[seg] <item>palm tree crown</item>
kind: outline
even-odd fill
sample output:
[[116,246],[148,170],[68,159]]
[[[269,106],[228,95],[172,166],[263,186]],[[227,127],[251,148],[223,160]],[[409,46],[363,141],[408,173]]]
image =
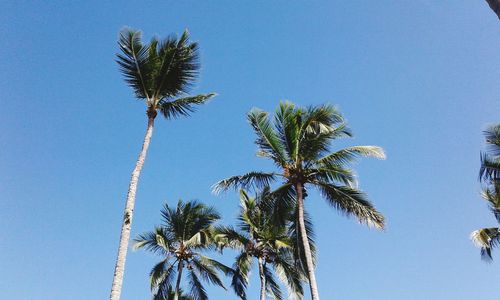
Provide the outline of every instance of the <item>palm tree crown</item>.
[[270,196],[268,187],[266,188],[254,198],[250,197],[245,190],[240,190],[240,210],[237,228],[229,227],[221,227],[217,228],[216,240],[224,247],[231,247],[239,251],[234,267],[235,271],[232,282],[232,286],[241,299],[246,299],[245,289],[248,283],[253,258],[258,260],[261,283],[261,298],[265,297],[266,292],[276,299],[283,299],[281,289],[269,267],[273,268],[275,273],[288,289],[290,295],[294,298],[300,298],[304,295],[301,283],[302,276],[298,270],[294,268],[294,262],[292,249],[293,245],[286,226],[275,221],[272,208],[266,200]]
[[145,100],[148,108],[148,116],[155,116],[158,110],[167,118],[171,118],[188,114],[194,110],[194,105],[203,103],[216,94],[213,93],[181,98],[175,98],[187,93],[198,75],[200,66],[199,62],[198,43],[189,41],[189,34],[186,29],[179,39],[172,35],[161,41],[154,37],[149,44],[144,45],[141,40],[142,32],[129,29],[125,29],[121,32],[118,44],[122,53],[117,54],[117,62],[120,66],[120,70],[125,77],[127,82],[133,89],[137,98]]
[[319,300],[313,269],[313,263],[305,225],[305,215],[303,201],[307,195],[306,188],[312,186],[319,190],[328,203],[345,214],[354,216],[362,223],[380,228],[384,228],[384,218],[367,199],[365,194],[358,189],[353,171],[349,169],[350,164],[361,156],[370,156],[383,159],[385,155],[382,148],[375,146],[356,146],[347,148],[334,152],[330,152],[330,145],[333,140],[351,135],[340,112],[330,105],[324,105],[316,107],[300,108],[289,102],[282,102],[276,111],[273,122],[269,121],[268,113],[254,108],[248,115],[248,119],[257,136],[256,143],[258,147],[257,155],[263,157],[271,159],[278,168],[279,172],[262,172],[254,171],[243,175],[235,176],[220,181],[214,185],[214,192],[218,193],[232,187],[251,188],[262,188],[280,179],[282,185],[273,192],[275,198],[283,199],[283,206],[296,205],[299,236],[302,241],[303,249],[308,271],[311,290],[313,300]]
[[[494,215],[498,223],[500,223],[500,125],[496,125],[488,128],[484,133],[487,145],[487,152],[481,155],[480,181],[484,183],[485,187],[482,193],[482,197],[489,203],[490,208]],[[492,258],[491,249],[500,245],[500,228],[495,227],[493,228],[482,228],[471,233],[471,238],[476,245],[481,248],[481,257],[489,262]]]
[[139,235],[135,240],[134,249],[144,248],[163,257],[163,260],[154,266],[150,273],[151,289],[156,299],[168,298],[173,281],[177,274],[175,293],[180,295],[180,285],[183,271],[187,268],[187,276],[189,284],[189,295],[194,300],[203,300],[208,299],[206,291],[202,284],[202,280],[215,285],[225,288],[223,283],[217,271],[221,271],[227,275],[233,275],[232,269],[217,261],[204,256],[201,252],[215,248],[213,237],[213,223],[221,218],[215,209],[204,205],[196,201],[183,202],[179,200],[177,207],[171,208],[166,203],[161,212],[163,222],[162,226],[156,227],[154,231]]

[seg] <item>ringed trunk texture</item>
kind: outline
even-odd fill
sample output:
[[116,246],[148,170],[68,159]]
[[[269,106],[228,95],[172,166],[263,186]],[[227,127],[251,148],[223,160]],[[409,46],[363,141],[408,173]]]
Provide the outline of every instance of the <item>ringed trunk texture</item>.
[[110,300],[119,300],[121,292],[124,275],[126,257],[130,236],[135,199],[139,176],[144,163],[152,135],[154,124],[154,116],[148,116],[148,124],[141,151],[140,153],[134,169],[131,175],[131,179],[129,185],[121,230],[120,240],[115,268],[110,296]]
[[304,202],[302,189],[303,187],[302,183],[298,182],[295,186],[297,194],[298,207],[299,217],[299,224],[300,230],[304,251],[305,256],[310,289],[312,300],[319,300],[319,297],[313,262],[305,224],[304,217]]
[[180,286],[182,274],[183,268],[183,261],[181,260],[178,265],[178,275],[176,283],[174,298],[174,300],[178,300],[179,298],[180,290]]
[[260,278],[260,285],[261,283],[260,292],[260,300],[265,300],[266,298],[266,287],[265,289],[266,283],[264,271],[263,259],[260,256],[258,259],[259,272]]

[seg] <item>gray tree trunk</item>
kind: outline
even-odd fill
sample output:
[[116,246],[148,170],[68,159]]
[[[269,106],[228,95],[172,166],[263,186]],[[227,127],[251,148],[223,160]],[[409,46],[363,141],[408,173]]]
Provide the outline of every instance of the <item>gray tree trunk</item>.
[[260,300],[265,300],[266,298],[266,283],[264,271],[263,260],[260,256],[258,259],[259,272],[260,278]]
[[121,230],[120,240],[115,268],[110,296],[110,300],[119,300],[123,282],[126,257],[130,236],[133,213],[135,202],[136,193],[138,181],[142,167],[143,167],[147,152],[153,132],[154,122],[154,117],[149,116],[148,119],[148,124],[141,151],[131,176],[131,179],[129,185]]
[[317,284],[314,271],[314,266],[306,229],[305,225],[304,216],[304,209],[303,194],[302,190],[303,186],[302,183],[296,183],[295,187],[297,194],[297,201],[299,216],[299,224],[300,230],[304,251],[305,256],[310,289],[312,300],[319,300],[319,296],[318,291]]

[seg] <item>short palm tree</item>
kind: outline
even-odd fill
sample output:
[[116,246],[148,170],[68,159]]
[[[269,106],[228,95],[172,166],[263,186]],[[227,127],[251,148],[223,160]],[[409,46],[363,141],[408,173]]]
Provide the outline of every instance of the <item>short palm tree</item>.
[[294,298],[302,298],[303,292],[301,281],[303,277],[295,267],[292,248],[293,242],[288,234],[286,225],[275,222],[272,209],[265,200],[269,195],[269,188],[266,188],[254,198],[249,197],[246,191],[240,189],[240,212],[238,217],[239,223],[237,228],[229,227],[221,227],[217,228],[216,240],[223,246],[228,246],[239,251],[234,267],[235,273],[232,280],[232,285],[239,297],[246,300],[245,288],[248,284],[250,271],[253,260],[257,260],[258,264],[260,283],[260,300],[266,300],[266,293],[271,295],[275,299],[283,299],[281,289],[274,277],[271,267],[288,289],[290,295]]
[[[486,142],[488,146],[487,152],[481,155],[480,181],[486,184],[481,196],[488,202],[493,213],[498,223],[500,223],[500,124],[488,128],[484,133],[486,138]],[[483,228],[472,232],[471,238],[476,245],[481,248],[481,254],[482,258],[488,261],[492,259],[491,249],[500,245],[500,228],[494,227],[496,228]]]
[[222,272],[227,275],[234,275],[232,269],[202,254],[203,251],[214,249],[216,245],[213,239],[213,224],[221,218],[213,207],[208,207],[196,201],[184,202],[180,200],[175,208],[171,208],[166,203],[161,212],[163,224],[152,231],[140,235],[135,239],[134,249],[144,248],[149,251],[162,256],[163,260],[154,266],[150,273],[151,289],[155,299],[166,298],[171,292],[171,287],[175,279],[174,300],[180,300],[181,282],[186,269],[189,286],[188,290],[189,296],[194,300],[204,300],[208,299],[206,291],[202,284],[202,280],[221,287],[225,288],[218,271]]
[[277,110],[274,119],[274,124],[270,121],[266,112],[254,108],[248,115],[248,119],[257,136],[256,142],[259,156],[271,159],[278,168],[278,172],[261,172],[255,171],[239,176],[234,176],[220,181],[214,185],[214,192],[218,193],[232,187],[251,188],[263,188],[280,178],[282,185],[273,192],[277,198],[290,199],[290,195],[294,195],[297,199],[294,203],[296,207],[299,236],[302,242],[311,295],[313,300],[319,299],[312,255],[306,229],[304,206],[304,200],[307,195],[306,186],[312,186],[319,190],[328,203],[345,214],[355,216],[360,222],[382,229],[384,225],[384,218],[367,199],[365,194],[359,190],[353,172],[349,167],[350,163],[360,156],[369,156],[384,159],[385,155],[382,148],[374,146],[356,146],[347,148],[334,152],[330,152],[330,143],[337,138],[351,136],[340,112],[330,105],[324,105],[316,107],[300,108],[289,102],[281,102]]
[[110,296],[110,300],[118,300],[120,297],[124,274],[126,255],[129,242],[137,187],[140,173],[144,163],[152,135],[155,118],[159,112],[167,119],[188,115],[194,111],[195,106],[205,102],[215,94],[208,94],[193,96],[185,96],[196,78],[199,70],[198,55],[198,47],[197,43],[190,42],[188,33],[186,30],[179,39],[171,36],[162,41],[155,38],[147,45],[141,43],[141,31],[126,29],[121,32],[118,44],[121,51],[117,56],[117,61],[128,85],[134,90],[136,98],[144,100],[147,108],[146,112],[148,120],[147,128],[141,151],[131,176],[126,201],[122,223],[120,240]]

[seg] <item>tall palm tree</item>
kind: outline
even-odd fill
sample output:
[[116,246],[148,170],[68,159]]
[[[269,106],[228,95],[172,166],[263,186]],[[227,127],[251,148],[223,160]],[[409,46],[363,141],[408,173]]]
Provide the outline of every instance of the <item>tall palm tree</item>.
[[269,267],[273,268],[275,273],[288,289],[290,295],[294,298],[302,298],[303,292],[301,281],[303,277],[295,267],[292,249],[293,243],[288,234],[286,225],[275,222],[273,214],[274,210],[266,203],[266,199],[269,195],[269,188],[266,188],[253,199],[244,190],[240,190],[240,210],[237,228],[226,226],[217,228],[216,240],[224,247],[228,246],[239,251],[234,267],[235,273],[232,280],[232,286],[240,298],[246,300],[245,290],[249,280],[249,273],[253,260],[256,259],[258,264],[260,283],[260,299],[265,300],[268,293],[276,300],[283,299],[281,289]]
[[[498,223],[500,223],[500,124],[488,128],[484,133],[486,138],[487,148],[487,152],[481,155],[480,181],[486,184],[481,196],[488,202],[493,213]],[[491,249],[500,245],[500,228],[482,228],[471,233],[471,238],[476,245],[481,248],[481,255],[483,259],[491,261],[492,257]]]
[[184,202],[179,200],[177,207],[171,208],[166,203],[161,212],[163,224],[152,231],[139,235],[135,240],[134,249],[144,248],[149,251],[162,256],[163,260],[154,266],[150,273],[151,289],[155,299],[166,298],[171,291],[171,287],[175,279],[174,300],[179,300],[182,279],[185,268],[189,282],[189,295],[194,300],[203,300],[208,299],[206,291],[202,284],[201,280],[225,288],[223,283],[219,276],[218,270],[227,275],[233,275],[233,270],[225,265],[202,254],[203,251],[214,249],[216,245],[213,238],[213,223],[220,219],[218,212],[213,208],[195,201]]
[[356,146],[347,148],[334,152],[330,152],[330,143],[335,139],[351,135],[341,114],[332,105],[324,105],[316,107],[300,108],[289,102],[281,102],[277,110],[274,119],[274,124],[270,121],[266,112],[256,109],[249,112],[248,119],[257,136],[258,155],[272,160],[279,170],[275,172],[259,172],[255,171],[239,176],[234,176],[220,181],[214,185],[214,192],[218,193],[232,187],[252,188],[263,188],[280,178],[282,185],[273,192],[280,198],[289,199],[292,194],[296,196],[296,209],[299,235],[302,243],[312,299],[318,300],[319,298],[312,254],[307,234],[304,207],[307,186],[315,187],[320,192],[330,205],[347,215],[354,215],[360,222],[380,229],[384,228],[384,218],[367,199],[365,194],[357,188],[357,183],[349,164],[354,161],[360,156],[369,156],[384,159],[385,155],[382,148],[374,146]]
[[147,129],[139,156],[131,175],[123,217],[118,251],[110,296],[110,300],[118,300],[120,297],[123,280],[127,250],[129,242],[138,181],[146,156],[152,135],[154,123],[158,111],[167,119],[183,116],[187,116],[194,111],[196,105],[202,104],[215,94],[206,94],[194,96],[185,96],[199,73],[199,56],[197,43],[189,41],[189,35],[186,30],[178,40],[174,35],[160,41],[154,37],[149,44],[145,45],[141,43],[141,32],[130,29],[124,29],[120,34],[118,43],[121,51],[117,56],[117,62],[128,84],[134,91],[137,98],[144,101],[146,105]]

